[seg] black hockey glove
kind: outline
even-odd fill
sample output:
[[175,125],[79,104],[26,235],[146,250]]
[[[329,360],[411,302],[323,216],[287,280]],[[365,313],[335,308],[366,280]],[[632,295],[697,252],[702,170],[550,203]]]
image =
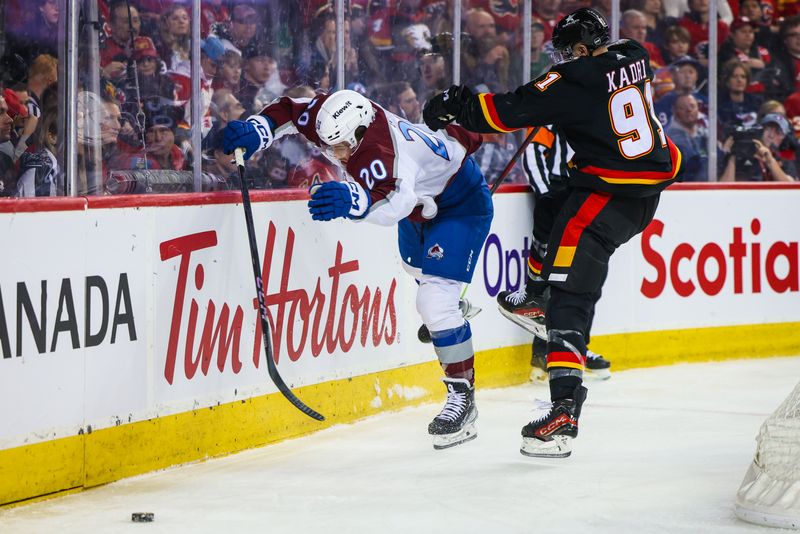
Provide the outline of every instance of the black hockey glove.
[[441,94],[437,95],[427,102],[423,111],[423,119],[426,125],[431,129],[435,131],[443,128],[455,120],[467,100],[473,95],[470,89],[465,86],[456,86],[454,85]]

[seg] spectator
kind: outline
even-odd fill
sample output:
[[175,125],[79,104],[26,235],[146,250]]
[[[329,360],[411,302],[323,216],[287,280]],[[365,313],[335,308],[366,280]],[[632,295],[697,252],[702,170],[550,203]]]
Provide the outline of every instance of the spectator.
[[466,29],[471,38],[468,45],[462,52],[462,77],[464,84],[480,92],[489,92],[496,93],[505,92],[508,88],[508,83],[510,56],[507,48],[498,39],[494,18],[487,12],[481,9],[470,9],[466,16]]
[[669,125],[672,117],[672,111],[676,100],[679,96],[688,94],[692,95],[701,108],[705,110],[707,106],[707,97],[697,90],[697,85],[700,72],[702,68],[698,62],[689,55],[679,59],[670,66],[674,89],[659,98],[655,105],[655,111],[660,121],[665,128]]
[[233,93],[228,89],[222,88],[214,91],[211,107],[213,119],[213,125],[209,133],[203,139],[203,148],[208,149],[212,140],[215,140],[214,135],[221,130],[232,120],[239,120],[245,112],[245,109]]
[[545,31],[544,41],[550,41],[552,37],[552,31],[557,23],[564,15],[561,8],[561,0],[542,0],[533,3],[532,22],[536,21],[541,23]]
[[34,151],[23,153],[20,162],[20,171],[15,193],[16,197],[33,197],[56,196],[60,187],[63,191],[63,184],[58,184],[62,176],[55,153],[56,149],[58,130],[58,112],[56,106],[48,105],[44,110],[35,133],[34,145],[38,148]]
[[666,130],[668,136],[680,150],[682,155],[683,171],[681,180],[687,182],[703,182],[708,181],[707,167],[708,163],[707,143],[708,143],[707,131],[699,125],[699,108],[697,100],[690,94],[680,94],[674,100],[672,107],[673,118]]
[[727,153],[727,160],[724,171],[720,177],[720,181],[774,181],[791,182],[796,180],[798,175],[796,164],[796,140],[789,135],[792,131],[788,121],[784,116],[777,114],[766,114],[759,123],[764,127],[760,139],[735,140],[735,137],[728,138],[723,146],[723,151]]
[[739,16],[748,19],[754,24],[756,31],[755,43],[770,50],[774,44],[775,37],[770,27],[770,23],[771,17],[765,15],[764,10],[759,0],[741,0],[739,7]]
[[757,117],[759,121],[766,115],[772,113],[776,113],[787,117],[787,111],[783,104],[779,101],[775,100],[768,100],[763,103],[759,108]]
[[109,6],[109,16],[110,36],[101,43],[100,52],[100,65],[105,76],[116,83],[123,79],[130,59],[129,52],[133,40],[140,35],[141,27],[141,21],[138,9],[127,0],[117,0]]
[[445,90],[449,85],[449,76],[446,70],[446,63],[442,54],[437,53],[423,54],[419,61],[422,81],[421,92],[418,93],[422,96],[421,100],[425,101],[429,99],[433,96]]
[[411,123],[422,123],[421,110],[421,105],[414,90],[408,82],[397,82],[394,86],[394,91],[393,104],[398,110],[397,114],[402,117],[406,118]]
[[[240,187],[237,166],[230,154],[225,154],[223,150],[223,138],[221,130],[212,130],[204,141],[209,145],[204,151],[202,164],[203,166],[204,182],[210,184],[216,184],[215,189],[236,188]],[[246,177],[250,172],[250,168],[246,166]]]
[[[677,23],[688,30],[691,38],[691,54],[698,58],[703,66],[707,65],[709,25],[709,0],[688,0],[689,11]],[[717,20],[718,44],[721,44],[727,38],[728,26],[723,20]]]
[[10,150],[0,150],[0,197],[13,195],[16,189],[17,181],[16,172],[12,156],[13,149],[10,145],[11,136],[13,121],[8,112],[8,107],[4,97],[0,95],[0,144],[7,145]]
[[238,97],[244,107],[248,110],[248,114],[258,112],[264,104],[281,95],[285,89],[279,77],[276,61],[258,48],[250,47],[244,53],[243,73],[241,87],[238,93]]
[[[77,100],[77,150],[78,162],[77,193],[91,195],[100,194],[108,177],[109,162],[121,156],[117,148],[119,135],[122,126],[120,122],[121,113],[116,102],[108,91],[104,90],[102,97],[90,91],[80,91]],[[95,149],[99,146],[99,152]]]
[[635,0],[631,3],[631,7],[641,12],[645,17],[647,29],[646,32],[646,41],[654,44],[659,47],[664,47],[665,30],[677,22],[675,18],[666,16],[663,5],[662,0]]
[[776,46],[773,50],[774,62],[780,65],[779,70],[776,76],[780,81],[781,93],[775,96],[781,101],[793,92],[800,90],[800,14],[784,19],[780,26],[779,36],[782,46]]
[[[10,89],[6,89],[1,92],[5,99],[8,110],[8,114],[13,120],[11,139],[10,141],[13,148],[11,155],[15,163],[28,147],[28,141],[31,141],[30,145],[35,145],[35,140],[30,138],[36,130],[38,122],[38,118],[29,116],[26,104],[20,99],[20,95],[16,92]],[[24,97],[27,98],[27,91],[24,91]]]
[[350,36],[352,48],[357,52],[358,70],[364,83],[370,85],[385,83],[386,79],[385,69],[387,65],[382,64],[381,55],[369,38],[369,30],[367,12],[368,0],[352,0],[350,4]]
[[[665,14],[667,17],[678,18],[682,16],[688,11],[690,11],[690,6],[688,0],[667,0],[664,2]],[[727,24],[733,19],[733,13],[727,0],[718,0],[717,2],[719,18]]]
[[[306,82],[311,83],[318,81],[319,74],[326,71],[329,77],[329,85],[336,86],[336,55],[337,51],[336,38],[336,19],[332,16],[328,15],[321,18],[316,24],[316,38],[312,49]],[[359,59],[357,51],[351,46],[350,37],[350,22],[345,19],[343,27],[345,79],[349,82],[361,82],[361,77],[359,71]],[[399,63],[384,67],[397,69],[402,67]]]
[[719,137],[724,138],[730,134],[734,126],[740,125],[747,127],[755,124],[758,109],[761,103],[761,97],[745,92],[750,82],[750,71],[748,67],[736,59],[732,59],[723,65],[722,72],[721,89],[718,101],[718,121],[721,125]]
[[227,4],[224,0],[202,0],[200,20],[201,20],[201,38],[205,39],[210,34],[215,34],[218,28],[229,24],[231,17]]
[[176,130],[183,115],[182,107],[166,106],[159,110],[151,111],[146,118],[146,149],[148,156],[154,160],[157,169],[168,170],[185,170],[187,162],[183,154],[175,142]]
[[651,68],[656,69],[664,66],[664,61],[657,46],[652,43],[647,41],[647,21],[645,15],[640,11],[633,9],[629,9],[624,12],[621,17],[620,32],[621,37],[637,41],[647,50],[650,56],[650,62]]
[[213,85],[215,89],[227,89],[237,94],[241,85],[242,67],[242,57],[240,53],[232,50],[226,50],[219,65],[216,78]]
[[160,18],[160,33],[159,48],[161,57],[169,70],[189,75],[191,71],[190,66],[191,40],[191,30],[189,12],[183,4],[171,4],[163,13]]
[[673,62],[679,58],[689,55],[690,51],[691,38],[688,31],[682,26],[673,25],[666,29],[664,35],[664,47],[662,51],[662,57],[668,64]]
[[749,18],[736,17],[731,24],[729,36],[722,45],[718,55],[720,63],[724,63],[734,57],[749,67],[754,81],[749,88],[749,92],[764,93],[764,85],[757,81],[759,72],[769,64],[771,60],[769,52],[764,48],[755,44],[756,26]]
[[226,28],[220,28],[219,37],[229,40],[232,44],[244,54],[246,49],[258,48],[262,48],[257,41],[256,37],[259,31],[264,29],[257,12],[250,3],[242,2],[235,2],[231,14],[231,18],[230,25]]
[[54,56],[43,54],[34,59],[28,72],[28,76],[27,89],[29,98],[27,103],[29,116],[37,117],[41,117],[41,95],[43,95],[45,90],[56,83],[58,79],[58,65],[57,60]]
[[43,54],[57,57],[64,44],[59,41],[59,0],[33,0],[30,4],[30,18],[25,19],[21,24],[18,31],[12,31],[7,34],[8,41],[7,50],[19,55],[27,65],[36,57]]
[[148,37],[141,36],[134,39],[133,58],[136,62],[137,76],[128,79],[123,89],[125,96],[125,111],[135,115],[140,111],[145,111],[145,102],[150,102],[160,107],[175,100],[175,85],[172,79],[161,72],[159,55],[152,40]]
[[531,58],[530,73],[531,79],[535,79],[549,68],[552,63],[550,56],[544,51],[545,37],[545,29],[544,25],[537,21],[533,21],[531,27]]

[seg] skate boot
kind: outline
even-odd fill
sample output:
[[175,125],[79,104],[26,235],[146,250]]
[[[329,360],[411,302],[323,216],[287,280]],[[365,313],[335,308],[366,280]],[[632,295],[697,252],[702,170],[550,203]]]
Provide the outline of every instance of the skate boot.
[[[477,315],[482,309],[474,305],[467,299],[461,299],[459,302],[459,308],[464,319],[468,321]],[[431,343],[432,341],[429,330],[426,325],[422,324],[418,330],[418,338],[421,343]]]
[[531,363],[532,369],[530,375],[530,380],[534,382],[547,381],[549,378],[547,370],[546,355],[546,341],[536,337],[533,339],[532,346]]
[[611,376],[610,368],[612,363],[602,356],[588,349],[587,349],[586,354],[585,373],[587,377],[599,380],[608,380]]
[[572,449],[571,441],[578,435],[578,422],[582,405],[586,398],[587,390],[584,386],[579,386],[574,390],[573,398],[559,400],[544,406],[546,412],[522,428],[522,445],[520,451],[523,455],[532,457],[555,458],[561,458],[570,456]]
[[550,294],[546,289],[541,295],[529,295],[524,287],[515,292],[506,291],[500,292],[497,296],[498,308],[502,315],[513,322],[541,339],[547,340],[547,333],[545,325],[545,307]]
[[444,378],[443,381],[446,385],[448,390],[446,401],[442,410],[429,425],[428,432],[433,438],[433,447],[438,450],[448,448],[471,440],[477,437],[476,425],[475,425],[478,414],[474,399],[474,389],[466,379]]

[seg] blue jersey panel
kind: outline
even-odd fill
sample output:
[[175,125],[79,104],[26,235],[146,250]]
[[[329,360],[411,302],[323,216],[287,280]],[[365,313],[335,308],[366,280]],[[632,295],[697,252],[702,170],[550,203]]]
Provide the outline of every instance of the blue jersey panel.
[[471,279],[483,245],[488,234],[493,216],[493,207],[489,190],[477,165],[469,158],[459,173],[455,180],[465,184],[473,184],[468,195],[461,195],[460,203],[443,206],[439,203],[439,211],[436,217],[428,222],[415,223],[405,219],[398,224],[399,248],[403,261],[415,268],[421,269],[423,274],[434,275],[469,283]]

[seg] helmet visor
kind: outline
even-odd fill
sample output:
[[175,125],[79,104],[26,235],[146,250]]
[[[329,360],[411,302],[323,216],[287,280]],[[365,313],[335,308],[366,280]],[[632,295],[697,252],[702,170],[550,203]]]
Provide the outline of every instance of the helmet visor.
[[571,46],[559,48],[554,48],[551,53],[551,58],[553,65],[557,65],[571,61],[577,58]]

